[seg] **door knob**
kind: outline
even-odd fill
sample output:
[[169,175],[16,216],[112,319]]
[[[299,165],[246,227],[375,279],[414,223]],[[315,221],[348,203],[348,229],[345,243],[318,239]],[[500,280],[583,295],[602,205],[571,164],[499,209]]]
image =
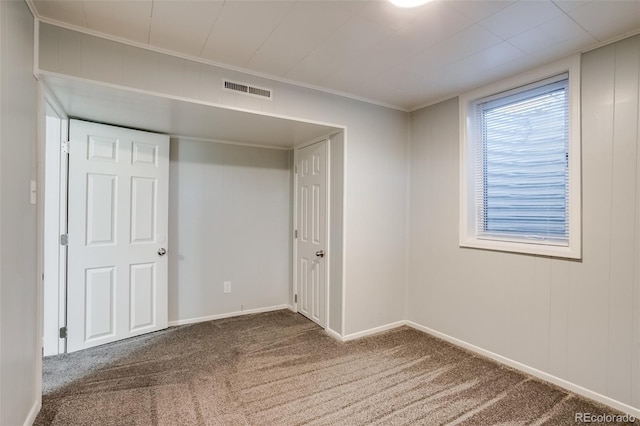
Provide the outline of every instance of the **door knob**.
[[320,251],[316,251],[315,254],[318,257],[324,257],[324,253],[325,254],[323,250],[318,250]]
[[164,248],[160,248],[157,253],[158,253],[159,256],[164,256],[166,253],[166,249]]

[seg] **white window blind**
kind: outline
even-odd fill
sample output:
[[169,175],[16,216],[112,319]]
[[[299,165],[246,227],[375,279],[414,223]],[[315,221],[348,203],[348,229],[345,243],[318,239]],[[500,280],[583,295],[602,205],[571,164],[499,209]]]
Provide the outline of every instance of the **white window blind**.
[[477,237],[566,246],[569,242],[569,175],[568,170],[569,148],[569,124],[568,75],[566,74],[519,89],[475,101],[475,127],[481,131],[476,132],[475,178]]

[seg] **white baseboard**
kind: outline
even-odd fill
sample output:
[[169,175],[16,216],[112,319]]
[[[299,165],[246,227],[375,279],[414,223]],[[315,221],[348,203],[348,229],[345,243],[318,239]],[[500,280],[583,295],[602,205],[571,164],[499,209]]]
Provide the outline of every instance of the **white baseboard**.
[[392,329],[397,328],[401,326],[406,325],[406,321],[402,320],[404,321],[399,321],[381,326],[358,332],[350,334],[343,336],[341,336],[341,340],[345,342],[348,341],[368,336],[383,332]]
[[288,309],[293,311],[293,306],[286,304],[282,304],[284,305],[279,305],[261,308],[248,309],[244,310],[220,314],[173,321],[169,321],[168,326],[170,327],[182,325],[191,324],[202,322],[233,317],[245,315],[275,311],[279,310]]
[[41,403],[42,403],[40,395],[39,395],[28,415],[26,419],[25,418],[24,426],[30,426],[34,423],[37,416],[41,408]]
[[337,332],[327,327],[325,330],[326,333],[331,337],[338,341],[342,342],[343,340],[342,336]]
[[506,357],[497,354],[474,345],[410,321],[405,321],[405,324],[415,329],[446,341],[455,345],[469,350],[521,371],[525,373],[573,392],[577,394],[611,407],[636,418],[640,420],[640,409],[631,406],[603,395],[580,386],[573,383]]

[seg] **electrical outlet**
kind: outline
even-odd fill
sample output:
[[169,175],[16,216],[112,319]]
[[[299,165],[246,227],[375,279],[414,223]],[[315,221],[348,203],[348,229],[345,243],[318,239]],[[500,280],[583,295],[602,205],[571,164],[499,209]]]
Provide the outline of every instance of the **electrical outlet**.
[[231,293],[231,281],[227,281],[225,282],[224,283],[224,293]]

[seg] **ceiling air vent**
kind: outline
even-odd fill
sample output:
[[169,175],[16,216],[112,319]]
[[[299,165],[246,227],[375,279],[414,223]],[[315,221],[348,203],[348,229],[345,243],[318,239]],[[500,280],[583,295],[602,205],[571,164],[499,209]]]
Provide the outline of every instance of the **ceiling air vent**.
[[255,86],[251,86],[246,84],[224,80],[224,89],[237,92],[243,93],[248,95],[257,96],[262,98],[271,99],[272,97],[272,93],[270,89],[260,88]]

